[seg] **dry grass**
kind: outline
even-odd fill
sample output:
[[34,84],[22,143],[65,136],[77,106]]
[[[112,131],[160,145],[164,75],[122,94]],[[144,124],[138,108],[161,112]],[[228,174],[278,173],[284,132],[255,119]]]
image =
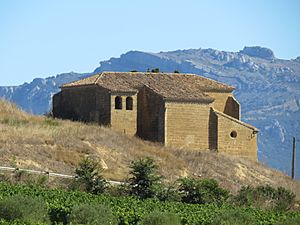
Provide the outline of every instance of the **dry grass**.
[[41,116],[33,116],[21,111],[14,105],[0,99],[0,166],[18,166],[22,168],[28,168],[68,174],[72,174],[76,166],[85,155],[96,156],[105,168],[104,174],[107,179],[118,180],[124,180],[128,175],[128,166],[132,160],[147,156],[153,157],[160,167],[161,172],[170,182],[182,176],[193,176],[205,178],[208,177],[217,179],[223,187],[228,188],[234,193],[243,185],[254,185],[269,184],[275,186],[281,186],[293,190],[300,198],[300,183],[293,181],[287,176],[275,170],[270,169],[258,163],[238,158],[205,151],[195,151],[166,148],[158,144],[144,141],[137,138],[131,138],[116,132],[108,128],[95,125],[87,125],[82,123],[76,122],[49,119]]

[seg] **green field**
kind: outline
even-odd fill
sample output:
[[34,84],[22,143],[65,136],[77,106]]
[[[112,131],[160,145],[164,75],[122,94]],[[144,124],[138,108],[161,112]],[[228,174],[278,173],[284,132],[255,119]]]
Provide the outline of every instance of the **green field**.
[[[177,202],[162,202],[155,199],[140,200],[133,197],[115,197],[103,195],[93,195],[88,193],[68,191],[57,189],[46,189],[42,188],[17,185],[13,185],[5,183],[0,183],[0,201],[16,195],[24,195],[34,197],[38,197],[42,199],[46,202],[48,212],[52,222],[66,223],[68,215],[70,214],[73,206],[83,203],[94,204],[103,204],[111,208],[114,215],[117,218],[118,224],[137,224],[144,216],[153,211],[161,211],[172,212],[179,216],[182,224],[210,224],[213,219],[219,214],[232,209],[239,209],[227,204],[219,206],[212,204],[188,204]],[[300,212],[285,212],[265,211],[253,208],[241,208],[241,210],[251,215],[255,218],[256,224],[276,224],[277,221],[288,218],[296,217],[300,217]],[[25,224],[23,223],[9,223],[3,222],[0,224]]]

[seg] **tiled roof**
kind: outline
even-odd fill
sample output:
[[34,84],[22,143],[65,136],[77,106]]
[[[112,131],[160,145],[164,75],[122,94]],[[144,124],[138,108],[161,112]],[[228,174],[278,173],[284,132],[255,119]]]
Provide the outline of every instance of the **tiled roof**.
[[98,85],[115,92],[122,92],[137,91],[140,87],[146,86],[167,99],[210,102],[214,100],[203,92],[215,91],[220,92],[231,92],[234,88],[225,84],[206,78],[193,74],[164,73],[135,72],[102,72],[102,73],[77,81],[63,85],[62,88],[92,85]]

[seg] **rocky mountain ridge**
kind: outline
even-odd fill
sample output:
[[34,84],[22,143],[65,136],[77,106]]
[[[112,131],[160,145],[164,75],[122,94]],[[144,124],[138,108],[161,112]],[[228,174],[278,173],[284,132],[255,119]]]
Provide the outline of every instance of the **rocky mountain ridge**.
[[[164,72],[171,72],[178,70],[183,73],[194,73],[223,82],[236,87],[235,94],[241,104],[242,112],[242,119],[260,129],[258,142],[259,152],[259,160],[263,163],[281,170],[286,173],[290,173],[291,163],[291,141],[292,137],[300,133],[300,57],[290,60],[277,59],[271,49],[260,47],[246,47],[238,52],[229,52],[210,49],[197,49],[179,50],[167,52],[151,53],[136,51],[130,51],[122,55],[118,58],[112,58],[106,61],[100,62],[100,66],[90,73],[83,74],[73,73],[67,73],[44,79],[39,78],[35,79],[30,83],[26,83],[16,87],[0,87],[0,96],[12,101],[20,106],[27,111],[37,114],[42,114],[48,112],[51,106],[51,98],[53,94],[59,91],[59,86],[64,83],[79,79],[103,71],[130,71],[134,70],[143,71],[154,68],[159,68]],[[298,178],[300,178],[300,167],[298,167],[296,173]],[[300,163],[300,155],[296,158]]]

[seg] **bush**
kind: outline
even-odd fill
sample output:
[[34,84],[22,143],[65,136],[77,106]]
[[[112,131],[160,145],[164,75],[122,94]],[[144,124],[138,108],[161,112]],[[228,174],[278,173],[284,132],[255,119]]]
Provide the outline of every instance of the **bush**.
[[159,73],[160,71],[160,69],[159,68],[155,68],[150,71],[153,73]]
[[236,197],[235,195],[234,202],[239,206],[252,206],[261,208],[265,209],[269,209],[281,211],[287,210],[292,207],[295,201],[295,194],[292,192],[282,187],[279,187],[276,189],[268,185],[264,186],[253,187],[249,186],[242,187]]
[[178,216],[172,213],[166,212],[152,212],[144,217],[138,224],[139,225],[179,225],[181,224],[180,219]]
[[50,223],[49,221],[48,212],[45,204],[41,199],[37,198],[33,198],[26,196],[17,195],[1,201],[0,204],[0,219],[3,219],[9,221],[19,220],[24,222],[33,223],[41,222],[46,223]]
[[75,186],[77,185],[81,187],[79,188],[90,193],[96,194],[103,193],[107,187],[107,181],[102,177],[101,173],[102,169],[96,161],[90,158],[86,157],[82,161],[79,165],[79,166],[75,171],[75,173],[77,177],[77,181],[75,182]]
[[255,220],[254,219],[249,213],[242,211],[238,209],[230,209],[232,210],[228,210],[220,212],[213,220],[211,224],[212,225],[253,225],[255,224]]
[[175,184],[170,184],[162,186],[161,187],[157,189],[156,197],[161,201],[181,201],[181,197],[179,192]]
[[130,174],[133,176],[129,179],[130,190],[131,188],[131,194],[136,196],[142,199],[148,198],[155,197],[157,190],[161,188],[160,185],[161,178],[162,177],[157,174],[158,166],[155,164],[153,159],[146,157],[147,158],[140,159],[136,161],[132,161],[130,166],[131,170]]
[[93,224],[110,225],[117,224],[117,222],[110,209],[110,208],[107,207],[103,205],[91,204],[92,205],[86,204],[80,204],[82,205],[77,205],[73,207],[72,211],[69,217],[69,222],[72,224]]
[[125,196],[129,196],[130,194],[130,188],[128,184],[126,183],[118,185],[111,185],[107,188],[106,193],[110,196],[118,197]]
[[274,224],[277,225],[299,225],[300,223],[300,217],[297,217],[293,218],[288,218],[284,220],[281,220]]
[[207,179],[199,180],[192,178],[181,178],[180,181],[179,191],[182,193],[182,202],[196,204],[217,203],[219,204],[224,202],[228,199],[229,195],[228,191],[224,189],[219,187],[218,182],[212,179]]

